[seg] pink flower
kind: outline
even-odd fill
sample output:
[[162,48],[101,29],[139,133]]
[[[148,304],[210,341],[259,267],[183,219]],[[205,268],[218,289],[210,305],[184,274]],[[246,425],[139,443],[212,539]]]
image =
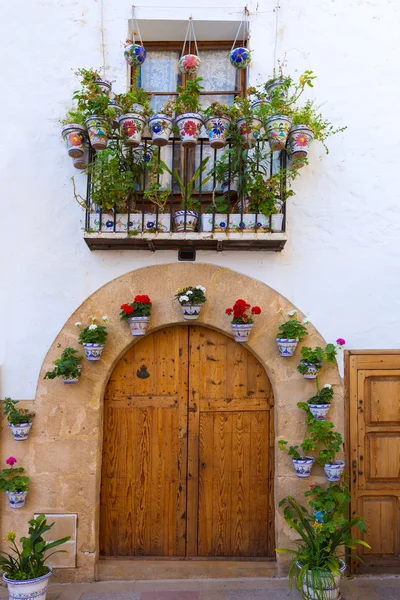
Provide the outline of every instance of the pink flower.
[[345,340],[343,338],[338,338],[336,341],[336,343],[340,346],[346,345],[344,344],[346,343]]
[[303,134],[298,134],[296,138],[295,139],[295,145],[303,147],[308,145],[308,137]]
[[187,56],[183,62],[183,67],[188,70],[195,70],[197,69],[199,65],[197,56]]
[[13,466],[17,461],[14,457],[10,456],[6,461],[6,464],[10,465],[12,468]]

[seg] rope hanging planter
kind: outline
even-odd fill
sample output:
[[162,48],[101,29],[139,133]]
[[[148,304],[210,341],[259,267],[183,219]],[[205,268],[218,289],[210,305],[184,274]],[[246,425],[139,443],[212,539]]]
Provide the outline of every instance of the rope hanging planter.
[[[248,39],[249,30],[248,17],[248,11],[245,7],[243,16],[241,21],[234,41],[230,53],[230,62],[236,69],[240,70],[246,68],[250,64],[251,60],[251,51],[245,47],[246,40]],[[236,48],[235,47],[238,37],[243,26],[243,45]]]
[[[181,57],[178,64],[180,72],[187,75],[195,75],[200,67],[201,62],[198,49],[194,28],[192,17],[189,17],[188,24],[184,42]],[[196,54],[191,54],[191,46],[192,36],[195,48]],[[185,54],[185,49],[188,42],[188,54]]]
[[[138,22],[135,15],[135,8],[136,7],[132,6],[132,43],[126,46],[124,52],[124,56],[129,65],[133,67],[139,66],[143,64],[146,58],[146,51],[143,45],[142,37],[141,36]],[[139,39],[140,44],[135,42],[135,34],[137,34]]]

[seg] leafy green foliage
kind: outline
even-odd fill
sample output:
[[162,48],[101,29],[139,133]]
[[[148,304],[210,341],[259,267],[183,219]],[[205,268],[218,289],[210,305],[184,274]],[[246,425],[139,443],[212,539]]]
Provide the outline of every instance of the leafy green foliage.
[[206,109],[202,109],[201,113],[203,117],[204,121],[212,117],[222,117],[226,118],[231,119],[231,107],[225,104],[222,104],[218,102],[212,102]]
[[61,125],[75,124],[79,124],[80,125],[85,126],[85,123],[86,117],[83,113],[78,110],[74,109],[71,109],[67,111],[66,116],[62,119],[60,121]]
[[322,142],[327,153],[329,152],[325,142],[328,137],[337,133],[344,131],[347,127],[334,128],[330,121],[324,119],[319,109],[321,107],[315,106],[315,101],[307,101],[304,106],[292,108],[291,115],[293,126],[302,125],[308,126],[314,132],[314,139]]
[[294,315],[288,315],[292,317],[281,325],[280,325],[278,329],[277,338],[297,339],[302,342],[308,334],[306,326],[301,322],[297,319],[294,311]]
[[[24,475],[25,471],[22,467],[12,467],[4,469],[0,472],[0,492],[8,491],[11,492],[19,492],[28,491],[29,477]],[[11,457],[7,462],[11,460],[14,462],[9,462],[10,465],[13,465],[17,461]]]
[[109,100],[108,94],[104,93],[96,82],[96,79],[100,79],[100,74],[96,71],[92,69],[82,69],[77,70],[77,74],[80,78],[80,88],[74,92],[73,97],[77,104],[77,112],[81,113],[85,119],[93,114],[111,119],[113,116],[113,111],[108,108]]
[[52,371],[48,371],[44,376],[44,379],[54,379],[57,377],[74,378],[82,376],[78,367],[79,363],[82,358],[83,357],[77,353],[79,352],[71,347],[68,347],[63,350],[60,358],[55,360],[53,363],[55,367]]
[[327,387],[324,386],[321,390],[317,388],[317,393],[308,400],[308,404],[312,404],[316,405],[321,404],[329,404],[332,400],[334,395],[334,391],[333,386]]
[[[174,177],[179,186],[182,199],[182,209],[186,208],[186,210],[197,210],[200,205],[200,201],[192,196],[197,193],[200,188],[200,175],[205,172],[210,156],[204,158],[190,180],[185,184],[180,175],[177,169],[174,169]],[[202,178],[201,182],[201,186],[205,186],[207,182],[211,179],[212,175],[210,172],[206,177]]]
[[143,196],[145,200],[149,201],[156,206],[158,206],[159,212],[163,213],[167,202],[170,197],[172,190],[163,188],[161,184],[157,182],[153,182],[145,191]]
[[350,493],[348,485],[344,482],[330,482],[326,489],[318,485],[310,484],[310,489],[305,492],[305,497],[309,499],[310,506],[314,511],[323,513],[324,522],[340,520],[340,525],[347,521],[348,513],[348,508],[350,501]]
[[[89,343],[94,343],[104,345],[106,341],[108,334],[107,327],[104,325],[97,325],[95,322],[97,317],[91,317],[91,324],[83,328],[82,327],[80,322],[75,325],[80,329],[79,339],[78,340],[80,344]],[[108,321],[108,317],[104,316],[101,318],[104,322]]]
[[296,405],[306,412],[306,429],[308,436],[302,443],[301,446],[305,452],[319,450],[318,454],[315,460],[319,464],[323,466],[330,463],[334,465],[336,454],[342,449],[343,443],[343,438],[341,434],[334,430],[334,424],[329,421],[318,420],[314,418],[308,407],[308,403],[304,402],[300,402]]
[[151,93],[144,90],[143,88],[132,86],[127,92],[122,94],[116,95],[115,99],[121,106],[124,114],[126,113],[135,112],[132,107],[133,104],[138,104],[143,105],[144,109],[144,115],[149,115],[150,111],[150,103],[152,95]]
[[303,375],[307,373],[307,364],[315,366],[318,370],[321,368],[324,361],[334,364],[336,363],[337,347],[333,344],[327,344],[326,348],[324,349],[319,346],[313,349],[309,347],[303,347],[301,350],[301,354],[302,358],[300,364],[297,368],[298,371],[303,374]]
[[200,104],[199,99],[201,91],[205,88],[200,83],[204,80],[200,77],[186,81],[186,87],[180,86],[177,88],[178,94],[173,106],[174,111],[178,114],[182,114],[188,112],[192,112],[196,113],[200,111]]
[[13,425],[19,425],[27,423],[31,421],[34,417],[35,413],[25,409],[17,408],[18,401],[13,401],[11,398],[7,397],[1,403],[3,406],[3,413],[7,418],[8,422]]
[[205,293],[205,288],[202,286],[187,286],[178,290],[175,297],[182,306],[187,304],[194,305],[199,305],[204,304],[207,300]]

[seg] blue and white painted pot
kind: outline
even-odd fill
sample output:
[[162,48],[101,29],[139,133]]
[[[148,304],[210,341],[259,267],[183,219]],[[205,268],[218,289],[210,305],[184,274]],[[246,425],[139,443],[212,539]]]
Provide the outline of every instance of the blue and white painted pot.
[[245,324],[239,324],[231,323],[232,330],[234,334],[234,338],[236,342],[243,343],[247,342],[252,328],[253,327],[253,323]]
[[52,574],[52,567],[47,567],[51,570],[45,575],[38,578],[27,580],[14,580],[7,578],[5,574],[1,577],[8,584],[9,600],[46,600],[49,579]]
[[325,421],[330,407],[330,406],[329,402],[328,404],[308,404],[308,406],[314,418],[314,419],[318,420]]
[[14,441],[23,441],[27,439],[31,428],[32,426],[32,422],[27,422],[18,425],[14,425],[10,423],[9,424],[13,437]]
[[[74,384],[78,382],[79,381],[79,377],[70,377],[64,376],[62,377],[64,385],[65,384]],[[80,373],[82,369],[82,365],[78,365],[77,367],[79,371]]]
[[316,379],[318,370],[321,368],[321,365],[316,365],[308,363],[305,361],[301,360],[300,362],[301,364],[306,366],[307,368],[307,372],[303,375],[305,379],[310,379],[308,380]]
[[83,343],[86,359],[89,361],[96,361],[100,360],[101,355],[104,348],[104,345],[95,343]]
[[342,475],[345,467],[345,462],[341,460],[336,460],[334,464],[325,464],[324,469],[327,480],[331,482],[336,482],[340,481]]
[[239,47],[234,49],[230,51],[230,61],[233,66],[237,69],[241,69],[245,68],[250,64],[251,60],[251,51],[247,48],[243,47]]
[[152,141],[154,145],[162,147],[168,144],[168,141],[172,131],[173,125],[173,119],[167,115],[161,113],[157,113],[157,114],[148,119],[148,123],[152,137]]
[[137,113],[127,113],[119,116],[119,126],[122,137],[124,144],[130,147],[139,147],[141,140],[143,131],[146,124],[146,120],[141,114]]
[[[333,575],[330,571],[322,572],[319,578],[321,585],[316,591],[315,586],[315,580],[313,580],[312,571],[308,569],[307,576],[304,578],[302,586],[303,594],[303,598],[307,598],[307,600],[341,600],[340,589],[340,582],[341,574],[346,570],[346,564],[340,558],[339,560],[340,566],[338,575]],[[300,568],[302,567],[301,563],[296,562],[296,565]]]
[[87,140],[88,136],[87,132],[86,127],[78,124],[68,124],[62,127],[62,136],[67,148],[68,155],[74,158],[79,158],[84,154],[85,144]]
[[111,120],[111,125],[113,129],[117,129],[119,125],[119,118],[122,113],[123,113],[123,109],[122,106],[113,101],[111,101],[108,105],[108,109],[112,111],[113,113],[112,122]]
[[281,357],[292,357],[295,351],[299,340],[296,338],[291,339],[289,338],[276,338],[277,343],[279,352]]
[[198,113],[184,113],[176,118],[175,122],[179,130],[179,133],[182,146],[188,148],[196,146],[197,144],[203,122],[201,115]]
[[91,145],[96,151],[104,149],[108,146],[107,145],[110,133],[110,125],[107,119],[103,117],[95,115],[91,115],[91,116],[87,118],[85,122],[87,127],[90,141]]
[[252,117],[251,122],[242,117],[236,120],[236,124],[242,139],[245,145],[254,145],[260,137],[262,125],[262,121],[257,117]]
[[[277,79],[265,86],[265,89],[268,94],[271,94],[276,87],[281,85],[283,82],[283,80],[281,79]],[[280,93],[280,94],[282,97],[286,97],[286,93],[284,89],[282,89]]]
[[9,501],[10,507],[16,509],[21,508],[24,506],[26,498],[28,491],[16,492],[11,492],[7,490],[6,491]]
[[285,148],[289,132],[292,126],[292,121],[290,117],[283,115],[275,115],[266,121],[266,131],[267,137],[270,147],[272,151],[277,151],[281,150]]
[[105,94],[109,94],[111,90],[112,85],[110,81],[102,78],[98,78],[96,79],[95,80],[95,84],[100,88],[101,92]]
[[144,47],[138,44],[133,43],[125,48],[124,52],[124,56],[129,65],[134,67],[139,66],[145,61],[146,57],[146,51]]
[[205,125],[207,132],[209,140],[210,146],[215,149],[220,149],[226,146],[228,132],[230,123],[230,119],[226,117],[219,117],[215,116],[211,117],[205,121]]
[[200,305],[188,304],[184,304],[186,305],[181,305],[184,317],[183,316],[184,320],[197,320],[201,310],[202,306],[200,303]]
[[149,316],[135,316],[133,317],[129,317],[128,320],[130,326],[131,336],[144,336],[148,327],[149,322],[150,318]]
[[185,231],[185,211],[186,213],[186,231],[191,232],[195,231],[197,224],[198,217],[198,213],[190,210],[184,211],[186,210],[179,210],[174,213],[173,217],[174,221],[174,225],[175,231]]
[[296,474],[300,478],[308,478],[311,472],[312,467],[315,459],[309,456],[304,457],[299,459],[292,459]]
[[291,157],[291,160],[297,161],[296,164],[300,169],[304,164],[300,159],[307,157],[310,145],[314,138],[314,133],[307,125],[297,125],[290,129],[287,140],[287,149]]

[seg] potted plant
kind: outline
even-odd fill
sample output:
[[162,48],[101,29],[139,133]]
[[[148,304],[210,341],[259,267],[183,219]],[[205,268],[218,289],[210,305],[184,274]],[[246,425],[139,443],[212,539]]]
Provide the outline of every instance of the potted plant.
[[214,149],[220,149],[225,147],[231,121],[231,109],[228,105],[217,102],[213,102],[212,104],[202,111],[202,115],[209,139],[210,146]]
[[312,509],[312,513],[317,523],[325,523],[340,519],[342,524],[343,520],[347,521],[349,512],[350,496],[349,486],[344,482],[340,482],[336,483],[330,482],[326,488],[322,488],[320,485],[312,484],[309,485],[309,490],[306,490],[304,494],[308,500],[309,504]]
[[[300,478],[308,478],[315,460],[314,457],[306,454],[300,454],[298,450],[299,446],[293,446],[287,447],[288,442],[284,440],[278,440],[278,448],[282,451],[286,451],[292,458],[293,465],[295,469],[296,475]],[[300,446],[304,452],[308,452],[315,449],[313,445],[307,442],[303,442]]]
[[24,506],[27,494],[29,490],[28,483],[29,485],[29,477],[23,474],[25,471],[23,467],[14,468],[14,464],[18,461],[14,457],[10,456],[6,461],[10,468],[3,469],[0,473],[0,492],[4,490],[7,494],[11,508],[21,508]]
[[201,63],[200,57],[198,55],[189,53],[189,54],[184,55],[179,59],[178,66],[181,73],[188,75],[192,75],[196,74],[200,67]]
[[309,347],[303,347],[301,350],[301,354],[302,358],[297,369],[303,375],[305,379],[316,379],[317,373],[321,368],[324,361],[333,364],[337,363],[336,362],[337,351],[345,344],[345,340],[342,338],[338,338],[336,345],[331,343],[327,344],[326,348],[317,347],[313,349]]
[[181,86],[177,87],[178,95],[173,106],[176,116],[175,123],[178,130],[181,141],[183,147],[188,148],[196,146],[203,122],[200,112],[200,104],[199,100],[201,91],[203,88],[201,84],[203,78],[199,77],[194,79],[188,80],[185,88]]
[[117,100],[122,108],[122,113],[119,118],[119,127],[123,143],[129,147],[139,147],[150,110],[151,93],[147,92],[138,86],[136,82],[126,93],[118,95]]
[[291,495],[280,502],[280,506],[284,506],[284,517],[286,522],[299,536],[295,549],[277,548],[277,551],[291,554],[292,558],[289,570],[290,585],[298,590],[302,598],[310,600],[340,600],[340,577],[346,567],[342,547],[354,549],[359,545],[371,548],[364,540],[354,539],[351,534],[353,528],[357,528],[361,531],[365,531],[365,526],[363,520],[357,516],[349,520],[333,512],[328,522],[318,522],[313,515],[308,512],[307,508],[298,504]]
[[118,103],[118,96],[114,94],[112,98],[109,99],[108,108],[109,112],[112,113],[111,120],[111,125],[113,129],[118,129],[119,125],[119,118],[122,114],[123,110],[122,106]]
[[35,416],[35,413],[26,409],[17,408],[18,401],[14,401],[8,397],[0,403],[3,405],[3,413],[7,418],[14,440],[19,441],[23,441],[27,439],[32,425],[32,420]]
[[230,62],[236,69],[240,70],[247,67],[251,61],[251,50],[245,47],[238,47],[231,50],[230,55]]
[[325,420],[328,412],[330,408],[334,393],[333,386],[330,384],[326,384],[319,390],[317,379],[317,390],[316,394],[307,401],[309,410],[315,419],[320,420]]
[[137,295],[132,303],[121,305],[120,320],[125,321],[129,323],[132,336],[141,336],[145,335],[149,323],[152,305],[152,303],[148,295]]
[[135,43],[134,39],[127,39],[124,45],[124,56],[128,64],[133,67],[138,67],[143,64],[146,58],[146,51],[142,44]]
[[[83,345],[87,361],[99,361],[107,338],[108,333],[106,325],[97,325],[95,321],[98,319],[93,315],[91,318],[91,324],[83,328],[81,322],[77,322],[75,325],[80,329],[79,339],[79,343]],[[103,316],[102,320],[105,324],[108,320],[108,316]]]
[[236,108],[238,111],[238,115],[236,119],[236,126],[241,137],[242,143],[246,148],[254,146],[261,137],[261,131],[263,123],[258,113],[254,112],[250,99],[245,97],[240,98],[236,98],[235,103]]
[[149,117],[148,122],[149,127],[152,137],[153,144],[161,147],[167,145],[173,128],[174,100],[168,100],[161,108],[159,112]]
[[4,573],[3,578],[8,587],[9,597],[16,599],[23,598],[27,600],[46,600],[48,583],[52,573],[52,567],[45,565],[46,560],[53,554],[60,552],[66,552],[66,550],[60,550],[47,554],[50,550],[70,540],[70,536],[48,542],[42,536],[53,527],[54,523],[48,525],[44,513],[28,521],[29,525],[28,536],[20,538],[21,549],[19,549],[15,541],[16,533],[10,530],[5,539],[11,542],[10,550],[12,554],[5,552],[0,552],[0,567]]
[[82,358],[82,356],[78,354],[78,351],[71,347],[68,347],[62,350],[61,357],[52,362],[56,367],[51,371],[46,372],[43,379],[54,379],[57,377],[62,377],[64,384],[72,384],[77,383],[81,374],[81,366],[79,363]]
[[241,214],[236,212],[237,208],[237,202],[234,202],[231,206],[233,210],[228,215],[229,202],[226,194],[222,196],[215,197],[215,189],[212,198],[212,203],[207,208],[204,214],[201,215],[202,231],[207,232],[225,232],[234,229],[239,229]]
[[157,231],[166,233],[170,231],[170,216],[168,213],[164,214],[167,203],[171,196],[172,190],[168,188],[165,188],[158,182],[153,183],[144,191],[143,198],[156,206],[156,213],[145,213],[144,216],[145,228],[151,232],[155,232]]
[[181,289],[178,289],[175,296],[181,306],[185,320],[197,320],[201,309],[206,300],[206,288],[200,285],[195,286],[187,286]]
[[70,109],[64,118],[60,120],[62,127],[61,133],[67,149],[68,155],[74,159],[81,159],[85,152],[85,148],[87,147],[88,137],[84,114],[78,110]]
[[[174,171],[174,177],[179,186],[182,200],[181,209],[175,212],[173,216],[175,227],[175,231],[195,231],[197,225],[198,215],[197,211],[200,206],[200,201],[192,196],[196,194],[200,187],[200,183],[203,187],[212,177],[210,173],[200,181],[200,177],[206,169],[210,157],[205,157],[189,181],[185,184],[176,168]],[[196,183],[198,179],[198,185]]]
[[281,357],[291,357],[293,356],[299,341],[303,341],[308,334],[306,326],[309,322],[309,319],[305,318],[301,323],[297,318],[297,310],[292,310],[287,313],[289,319],[279,326],[276,339],[279,352]]
[[227,315],[232,316],[231,325],[234,335],[235,342],[243,343],[248,341],[249,335],[254,323],[254,316],[262,313],[260,306],[252,306],[242,299],[238,299],[233,306],[233,308],[227,308],[225,312]]

